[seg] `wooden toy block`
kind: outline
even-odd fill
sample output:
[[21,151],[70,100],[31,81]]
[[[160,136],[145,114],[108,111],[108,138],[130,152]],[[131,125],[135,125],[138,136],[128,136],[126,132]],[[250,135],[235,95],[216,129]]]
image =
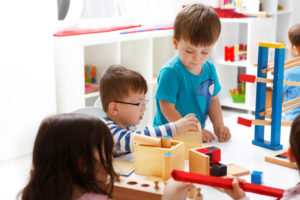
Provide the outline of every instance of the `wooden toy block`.
[[137,134],[134,137],[134,143],[139,145],[155,147],[161,147],[161,140],[162,139],[153,137]]
[[233,176],[241,176],[250,174],[250,171],[249,170],[242,167],[233,163],[229,163],[231,164],[227,164],[227,174]]
[[240,117],[238,117],[238,119],[237,123],[245,126],[251,127],[252,125],[252,120],[250,120]]
[[260,184],[262,184],[262,178],[263,172],[259,171],[253,171],[251,174],[251,183]]
[[202,148],[200,149],[196,149],[196,151],[197,151],[208,156],[209,156],[210,160],[210,163],[212,161],[213,153],[207,149],[206,148]]
[[286,150],[283,150],[276,152],[276,154],[270,155],[265,157],[265,161],[268,162],[282,166],[294,169],[298,168],[297,167],[296,163],[292,163],[290,162],[288,156],[287,157],[287,152]]
[[183,142],[171,140],[171,148],[167,148],[155,147],[145,146],[136,144],[134,150],[135,148],[135,173],[138,174],[148,176],[155,176],[162,177],[163,155],[165,153],[171,153],[172,155],[172,165],[174,169],[178,169],[183,170],[185,165],[184,158],[184,146]]
[[120,177],[120,181],[114,183],[113,195],[113,199],[118,200],[130,200],[134,199],[145,200],[151,199],[156,200],[161,200],[164,189],[164,184],[157,181],[157,182],[141,180],[137,180],[129,178],[124,177]]
[[170,153],[165,153],[163,154],[162,171],[162,180],[164,181],[168,180],[171,176],[171,173],[173,169],[172,158],[172,154]]
[[161,139],[161,146],[164,148],[170,148],[171,146],[171,136],[163,136]]
[[[207,155],[200,152],[201,151],[202,151],[201,149],[205,149],[214,146],[208,146],[206,147],[202,147],[194,149],[190,149],[189,152],[189,171],[195,173],[203,174],[205,175],[209,175],[210,173],[210,157]],[[204,151],[206,150],[202,150]]]
[[[210,186],[223,188],[226,189],[231,189],[232,187],[232,183],[233,179],[231,178],[222,178],[218,177],[210,176],[194,173],[176,170],[173,170],[172,175],[174,179],[174,180],[193,183],[201,184]],[[282,189],[275,188],[256,184],[246,183],[239,183],[239,186],[245,191],[263,195],[265,195],[273,197],[280,198],[283,196],[284,190]]]
[[212,152],[212,158],[211,162],[216,163],[221,161],[221,149],[220,149],[216,147],[211,147],[209,148],[205,148],[208,150]]
[[210,166],[210,175],[212,176],[216,176],[218,177],[227,175],[227,166],[221,163],[211,163]]
[[188,160],[189,158],[189,149],[197,148],[202,146],[202,133],[201,126],[199,123],[198,126],[199,131],[191,131],[181,134],[180,134],[172,138],[177,141],[180,141],[184,142],[185,159]]
[[246,82],[255,83],[256,77],[255,75],[240,74],[239,79],[239,81],[244,82]]

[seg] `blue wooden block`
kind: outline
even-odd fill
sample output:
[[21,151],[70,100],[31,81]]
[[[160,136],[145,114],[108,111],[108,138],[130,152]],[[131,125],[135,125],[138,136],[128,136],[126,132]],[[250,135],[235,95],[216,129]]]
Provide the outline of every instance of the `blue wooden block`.
[[260,184],[262,184],[262,178],[263,172],[259,171],[253,171],[251,174],[251,183]]

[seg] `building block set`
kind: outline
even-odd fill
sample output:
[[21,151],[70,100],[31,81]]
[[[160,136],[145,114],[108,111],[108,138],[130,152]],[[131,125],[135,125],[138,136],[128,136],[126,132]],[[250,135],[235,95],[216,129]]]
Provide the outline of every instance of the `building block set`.
[[221,163],[220,164],[221,158],[221,150],[218,148],[213,146],[210,146],[206,147],[202,147],[194,149],[190,149],[189,152],[189,171],[191,172],[208,175],[217,176],[223,176],[227,175],[227,166]]
[[240,87],[239,87],[236,89],[234,89],[230,90],[230,92],[232,99],[234,103],[245,103],[245,83],[240,83]]

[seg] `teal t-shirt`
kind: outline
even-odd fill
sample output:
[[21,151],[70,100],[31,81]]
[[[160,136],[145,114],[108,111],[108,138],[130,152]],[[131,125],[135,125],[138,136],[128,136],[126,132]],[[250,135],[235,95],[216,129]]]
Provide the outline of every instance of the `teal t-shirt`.
[[171,103],[175,105],[176,110],[183,116],[190,113],[194,113],[198,119],[203,129],[205,126],[205,122],[207,118],[210,105],[212,97],[218,94],[221,89],[216,72],[215,68],[211,61],[208,61],[203,64],[202,74],[198,75],[193,74],[187,70],[181,62],[178,55],[176,55],[167,62],[161,70],[157,80],[158,86],[155,97],[156,99],[156,110],[153,125],[157,126],[168,123],[166,119],[163,115],[160,108],[159,100],[163,100]]

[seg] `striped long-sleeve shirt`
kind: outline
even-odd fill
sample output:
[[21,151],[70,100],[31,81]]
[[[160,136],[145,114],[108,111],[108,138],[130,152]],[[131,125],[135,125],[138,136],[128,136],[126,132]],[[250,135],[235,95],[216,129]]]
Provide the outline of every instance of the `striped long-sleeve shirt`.
[[[166,124],[156,127],[150,127],[147,129],[141,130],[137,130],[136,131],[136,126],[135,126],[131,126],[126,129],[122,128],[114,122],[108,118],[106,117],[101,119],[104,121],[110,130],[113,136],[113,137],[117,150],[118,153],[127,152],[133,152],[134,150],[134,143],[133,139],[135,134],[140,134],[148,136],[156,137],[169,136],[173,137],[177,135],[177,131],[175,123],[170,123]],[[134,129],[131,127],[134,127],[135,130],[131,130]]]

